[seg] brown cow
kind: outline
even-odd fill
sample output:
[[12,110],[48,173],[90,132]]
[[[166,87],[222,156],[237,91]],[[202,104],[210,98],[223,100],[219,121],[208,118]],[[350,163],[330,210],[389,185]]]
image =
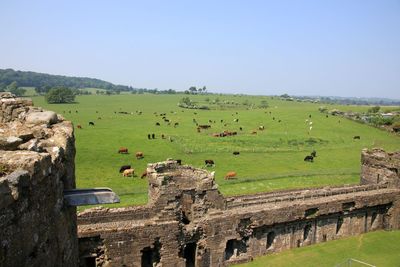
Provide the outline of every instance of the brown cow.
[[206,129],[211,128],[211,125],[199,125],[197,126],[201,129]]
[[77,126],[78,129],[82,129],[82,127],[79,123]]
[[141,176],[140,178],[142,179],[146,177],[147,177],[147,171],[144,171]]
[[145,157],[144,156],[143,152],[136,152],[135,156],[136,156],[137,159],[141,159]]
[[124,170],[122,175],[124,176],[122,177],[132,177],[134,174],[134,169],[128,169]]
[[234,179],[236,175],[236,172],[232,171],[231,171],[227,173],[224,178],[225,180]]
[[120,147],[118,151],[118,153],[123,154],[128,154],[128,149],[125,147]]
[[256,132],[255,130],[251,132],[251,134],[256,135],[257,134],[257,130]]

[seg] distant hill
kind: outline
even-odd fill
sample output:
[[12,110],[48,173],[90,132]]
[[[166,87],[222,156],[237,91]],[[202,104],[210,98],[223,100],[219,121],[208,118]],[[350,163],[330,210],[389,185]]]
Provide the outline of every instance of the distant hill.
[[42,73],[33,72],[29,71],[16,71],[12,69],[0,69],[0,87],[8,85],[16,80],[18,86],[23,87],[35,87],[40,88],[46,86],[54,87],[55,86],[63,86],[75,88],[99,88],[109,90],[121,90],[123,91],[132,89],[130,87],[122,85],[115,85],[109,82],[98,79],[82,77],[71,77],[59,75],[54,75]]

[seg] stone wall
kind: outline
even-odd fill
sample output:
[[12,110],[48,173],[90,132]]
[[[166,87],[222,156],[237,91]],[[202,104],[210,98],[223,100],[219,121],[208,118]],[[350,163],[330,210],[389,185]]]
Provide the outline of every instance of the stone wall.
[[43,110],[32,106],[32,101],[16,98],[8,93],[0,93],[0,238],[0,266],[78,266],[78,247],[76,225],[76,208],[65,206],[63,198],[63,190],[75,188],[74,165],[75,154],[73,128],[72,124],[53,112]]
[[361,161],[362,167],[361,174],[361,184],[373,184],[382,183],[380,184],[388,183],[396,187],[400,187],[400,151],[388,153],[381,149],[374,149],[370,151],[366,149],[362,151]]
[[[224,198],[219,192],[212,173],[187,166],[180,166],[174,160],[148,165],[149,195],[149,203],[145,206],[114,209],[97,208],[81,212],[78,217],[78,231],[82,248],[80,252],[81,266],[187,266],[223,266],[251,260],[253,257],[281,251],[287,249],[323,242],[380,229],[400,229],[400,190],[393,172],[385,169],[399,168],[397,153],[386,153],[380,150],[363,151],[362,184],[354,186],[342,186],[280,191],[267,193]],[[369,179],[375,173],[380,173],[380,181]]]

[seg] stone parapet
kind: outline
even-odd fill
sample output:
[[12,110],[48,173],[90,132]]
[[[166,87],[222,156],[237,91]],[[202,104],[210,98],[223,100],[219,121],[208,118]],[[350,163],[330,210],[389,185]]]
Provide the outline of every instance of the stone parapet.
[[76,208],[68,207],[64,204],[63,189],[75,189],[74,161],[75,153],[73,129],[72,124],[53,112],[48,111],[32,106],[32,101],[18,98],[9,93],[0,93],[0,234],[1,238],[0,249],[0,266],[78,266],[78,247],[76,225]]

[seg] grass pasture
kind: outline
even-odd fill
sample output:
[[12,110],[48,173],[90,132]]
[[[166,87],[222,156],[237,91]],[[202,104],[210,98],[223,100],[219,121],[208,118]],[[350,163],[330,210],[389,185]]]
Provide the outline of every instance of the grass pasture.
[[[98,187],[111,187],[120,197],[122,206],[141,204],[147,202],[147,181],[138,177],[146,169],[147,163],[161,161],[169,158],[182,159],[183,163],[204,168],[204,159],[213,159],[216,165],[207,169],[216,172],[216,179],[222,193],[229,195],[243,194],[283,189],[358,183],[360,168],[360,152],[362,148],[382,147],[390,151],[400,149],[400,141],[399,137],[378,129],[333,116],[326,116],[318,111],[319,104],[284,101],[264,97],[223,95],[204,95],[188,96],[203,105],[207,99],[239,103],[246,101],[258,105],[262,99],[267,100],[269,109],[247,109],[243,104],[229,105],[216,109],[218,105],[210,105],[211,110],[200,110],[184,109],[177,107],[178,100],[187,95],[176,95],[124,94],[110,96],[100,95],[77,96],[75,104],[46,104],[43,97],[33,97],[34,104],[59,113],[76,125],[81,124],[84,129],[75,129],[76,145],[76,166],[77,186],[81,188]],[[133,178],[123,178],[118,171],[120,166],[131,164],[138,176]],[[228,137],[211,137],[212,133],[222,132],[224,130],[237,131],[239,135]],[[314,149],[318,152],[314,163],[303,162],[303,158]],[[211,124],[211,129],[197,133],[193,118],[200,124]],[[238,174],[235,180],[225,181],[223,177],[227,171],[234,171]],[[164,113],[173,122],[169,125],[153,113]],[[369,107],[341,106],[341,110],[365,110]],[[116,153],[121,146],[129,148],[130,154],[124,155]],[[145,159],[137,160],[134,156],[136,151],[144,151]],[[250,133],[260,125],[266,126],[264,131],[257,130],[256,136]],[[147,140],[148,133],[155,133],[156,140]],[[173,142],[161,138],[161,134],[171,137]],[[354,135],[360,135],[362,140],[353,140]],[[232,155],[232,151],[241,151],[239,156]],[[133,114],[119,114],[118,111],[125,111]],[[89,126],[88,121],[93,121],[96,126]],[[325,105],[330,109],[338,106]],[[175,122],[180,124],[176,127],[172,127]],[[310,120],[313,127],[310,132]],[[156,126],[156,121],[162,125]]]
[[[279,253],[260,257],[249,263],[237,265],[239,267],[263,267],[267,266],[282,267],[290,266],[291,267],[301,266],[314,267],[320,267],[327,266],[331,267],[346,262],[347,259],[352,258],[380,267],[400,266],[400,253],[397,252],[400,250],[400,231],[378,231],[364,234],[355,237],[351,237],[299,248],[289,250]],[[357,263],[353,263],[349,266],[366,266]],[[350,265],[343,264],[342,267]]]

